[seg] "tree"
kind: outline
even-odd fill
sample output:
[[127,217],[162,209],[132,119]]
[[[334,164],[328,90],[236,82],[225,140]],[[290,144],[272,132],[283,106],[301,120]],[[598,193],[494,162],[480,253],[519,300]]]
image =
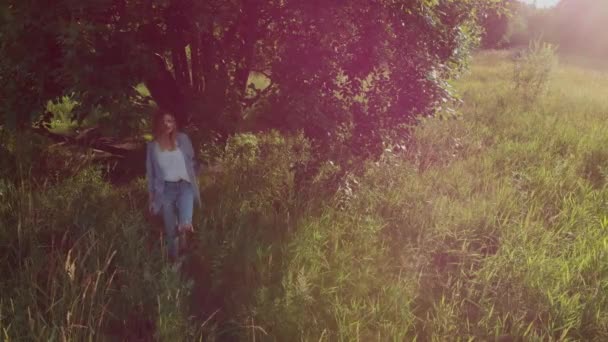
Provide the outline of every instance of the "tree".
[[[101,0],[40,2],[10,0],[1,6],[0,80],[7,85],[1,109],[7,122],[23,128],[43,114],[45,102],[66,94],[74,94],[80,103],[78,115],[82,119],[96,107],[106,108],[118,122],[129,119],[134,111],[135,85],[144,81],[157,105],[177,114],[179,119],[202,130],[228,136],[246,125],[255,129],[276,128],[284,130],[302,130],[320,145],[327,146],[338,141],[349,147],[354,154],[377,155],[384,139],[417,115],[428,114],[451,97],[445,80],[458,71],[477,38],[476,19],[478,11],[496,4],[497,0],[355,0],[351,1],[247,0]],[[269,85],[260,89],[250,86],[251,74],[262,75]]]
[[508,43],[508,34],[510,21],[514,13],[517,14],[518,4],[516,0],[501,0],[500,6],[495,6],[487,8],[485,11],[480,12],[480,24],[483,30],[481,41],[481,46],[486,49],[495,48],[500,48]]

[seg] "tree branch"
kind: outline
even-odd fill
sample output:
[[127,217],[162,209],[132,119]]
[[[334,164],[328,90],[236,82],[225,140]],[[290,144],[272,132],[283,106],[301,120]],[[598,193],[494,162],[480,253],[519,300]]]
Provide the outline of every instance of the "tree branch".
[[56,142],[76,146],[93,149],[109,153],[113,156],[123,158],[135,151],[141,148],[144,144],[133,142],[128,142],[114,143],[108,142],[108,137],[104,143],[104,138],[97,138],[87,137],[95,129],[89,129],[84,133],[76,137],[68,136],[54,133],[43,127],[32,127],[32,131],[48,138]]

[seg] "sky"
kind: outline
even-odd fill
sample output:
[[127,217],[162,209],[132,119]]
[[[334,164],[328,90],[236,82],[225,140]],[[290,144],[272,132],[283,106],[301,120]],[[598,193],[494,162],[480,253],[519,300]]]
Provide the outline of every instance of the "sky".
[[[558,3],[560,1],[558,0],[536,0],[536,5],[539,7],[547,7],[552,6]],[[531,4],[535,2],[535,0],[520,0],[526,3],[530,3]]]

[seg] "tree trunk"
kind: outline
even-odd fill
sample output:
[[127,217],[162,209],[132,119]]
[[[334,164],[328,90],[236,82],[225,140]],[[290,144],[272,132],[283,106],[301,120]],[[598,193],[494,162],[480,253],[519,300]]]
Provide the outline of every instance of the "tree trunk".
[[156,54],[152,57],[155,62],[155,66],[150,72],[144,80],[145,83],[150,92],[150,94],[160,109],[173,113],[180,124],[184,124],[186,120],[184,108],[185,100],[184,95],[180,88],[179,84],[169,70],[166,65],[163,59],[159,54]]
[[182,88],[189,86],[189,82],[187,81],[186,74],[186,70],[187,66],[184,62],[185,58],[183,56],[185,53],[184,48],[180,46],[173,46],[171,52],[174,73],[175,79],[179,87]]
[[243,0],[243,9],[238,29],[238,34],[242,39],[242,44],[240,48],[240,55],[242,58],[239,64],[239,68],[236,72],[235,78],[236,80],[235,85],[243,97],[245,96],[248,84],[247,84],[252,64],[255,51],[255,45],[258,38],[257,21],[259,18],[259,3],[255,0]]

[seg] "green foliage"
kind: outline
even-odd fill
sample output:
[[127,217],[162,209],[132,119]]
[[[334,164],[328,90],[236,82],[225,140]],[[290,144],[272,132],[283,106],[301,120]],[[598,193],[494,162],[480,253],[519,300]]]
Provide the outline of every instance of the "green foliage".
[[253,295],[257,288],[276,280],[280,257],[281,246],[293,231],[293,226],[303,201],[296,191],[296,165],[307,163],[310,156],[309,142],[301,135],[285,136],[273,131],[256,135],[247,133],[233,136],[220,153],[212,170],[203,171],[201,182],[203,186],[203,205],[200,216],[195,221],[197,243],[195,261],[199,270],[195,274],[198,284],[205,289],[201,301],[208,306],[200,308],[202,317],[208,317],[218,310],[222,311],[222,317],[228,311],[230,322],[220,321],[227,336],[243,333],[241,325],[252,325],[247,307],[253,300]]
[[[90,169],[56,183],[33,184],[24,177],[16,181],[2,177],[0,196],[0,223],[3,228],[0,235],[1,261],[3,278],[0,284],[0,329],[5,339],[12,340],[47,340],[51,339],[82,340],[150,338],[156,325],[155,319],[172,321],[174,325],[186,322],[180,300],[188,295],[187,291],[173,292],[177,289],[158,280],[166,277],[162,259],[158,248],[151,248],[149,228],[139,208],[146,203],[141,183],[131,188],[116,190],[101,179],[99,172]],[[156,328],[157,333],[163,333],[164,326],[160,323]],[[166,296],[171,296],[172,302],[160,301]],[[188,331],[182,328],[180,337]],[[167,308],[173,312],[168,317]]]
[[494,6],[484,9],[486,10],[478,12],[481,29],[483,30],[481,38],[481,47],[487,49],[494,49],[503,47],[508,41],[508,33],[512,19],[513,14],[517,9],[519,4],[513,0],[501,0]]
[[[239,211],[245,214],[266,210],[275,205],[282,211],[292,206],[295,199],[295,166],[307,164],[310,157],[310,147],[308,142],[301,134],[291,137],[285,137],[274,131],[256,135],[248,133],[236,135],[230,138],[226,144],[225,149],[218,162],[223,172],[215,178],[211,186],[227,190],[232,188],[232,192],[217,192],[218,196],[217,201],[236,204],[240,202]],[[210,193],[214,193],[216,189],[209,189]]]
[[[291,235],[278,241],[261,237],[269,228],[252,219],[246,241],[257,241],[258,250],[247,257],[239,252],[247,249],[229,240],[221,253],[223,260],[254,260],[250,266],[243,268],[238,283],[257,288],[248,292],[249,300],[239,302],[237,330],[242,339],[286,340],[296,337],[306,340],[449,340],[454,338],[487,340],[516,338],[535,339],[604,339],[605,313],[601,308],[607,299],[603,294],[604,268],[600,265],[605,236],[603,207],[606,196],[604,183],[597,181],[606,163],[599,150],[605,143],[601,132],[606,128],[605,119],[592,116],[607,105],[598,89],[593,98],[578,99],[567,87],[581,71],[558,72],[547,95],[530,104],[513,92],[508,77],[512,70],[506,53],[482,56],[471,76],[458,85],[468,99],[458,120],[425,119],[413,131],[412,142],[405,151],[385,153],[377,163],[366,165],[364,174],[358,177],[347,207],[328,203],[324,210],[293,214],[296,218]],[[233,142],[229,158],[247,166],[255,159],[259,137],[243,136]],[[605,76],[597,81],[608,88]],[[584,111],[572,112],[585,102]]]
[[[113,135],[132,135],[151,98],[160,107],[175,113],[180,121],[193,124],[209,142],[218,134],[226,138],[245,126],[263,130],[275,129],[292,134],[300,131],[326,150],[341,143],[341,153],[353,156],[378,157],[388,136],[399,136],[399,129],[415,116],[431,114],[451,96],[446,80],[460,71],[478,40],[477,13],[493,6],[496,0],[387,1],[315,2],[288,1],[216,0],[207,2],[167,0],[114,2],[110,0],[62,1],[44,4],[10,0],[1,5],[0,79],[5,83],[6,100],[1,103],[0,111],[7,126],[25,128],[38,119],[48,120],[46,104],[69,94],[78,104],[64,120],[69,126],[97,113],[108,113],[103,125],[117,128]],[[264,75],[264,87],[256,88],[256,75]],[[136,89],[143,82],[149,92],[141,92]]]
[[[368,167],[350,207],[344,214],[328,211],[316,219],[304,220],[288,248],[280,290],[264,287],[258,295],[255,320],[272,337],[281,340],[295,335],[308,339],[394,339],[448,340],[453,338],[490,340],[511,338],[597,340],[605,338],[606,314],[600,307],[605,304],[603,254],[606,234],[603,208],[606,196],[605,186],[596,183],[594,173],[585,170],[601,170],[605,163],[597,149],[604,145],[602,133],[606,128],[605,120],[592,115],[606,105],[599,89],[595,90],[592,102],[576,113],[564,104],[575,100],[568,86],[580,71],[568,70],[568,74],[560,73],[550,94],[531,105],[512,92],[506,79],[510,69],[506,57],[486,56],[499,64],[486,75],[477,74],[486,71],[483,59],[473,76],[459,85],[471,101],[464,105],[463,120],[448,121],[433,119],[425,120],[415,132],[415,143],[404,156],[386,154],[378,165]],[[399,311],[390,311],[391,293],[399,293]],[[605,75],[601,79],[602,88],[608,86]],[[371,283],[374,295],[366,292]],[[505,102],[513,105],[496,107]]]
[[556,47],[548,43],[537,41],[531,42],[527,50],[524,51],[516,58],[513,79],[516,91],[520,93],[523,99],[528,102],[536,100],[546,89],[552,73],[557,65]]
[[187,317],[188,301],[192,286],[192,281],[184,282],[175,266],[164,267],[156,279],[158,289],[156,318],[154,336],[155,340],[162,341],[190,341],[196,337],[202,337],[197,332],[196,325],[191,322]]
[[55,102],[49,101],[46,106],[46,110],[52,114],[51,122],[49,124],[50,129],[54,131],[65,132],[70,132],[77,127],[77,123],[73,115],[73,111],[77,104],[70,96],[63,96]]
[[[235,134],[217,154],[219,159],[202,172],[203,207],[196,215],[192,249],[182,272],[166,266],[158,247],[149,241],[150,225],[144,220],[145,188],[142,180],[119,189],[104,182],[97,171],[86,169],[64,180],[32,182],[26,178],[3,178],[0,184],[0,225],[0,259],[0,331],[10,339],[55,339],[299,340],[429,340],[606,340],[608,336],[607,248],[608,234],[606,170],[608,158],[604,152],[608,127],[607,74],[561,65],[557,68],[545,94],[529,103],[512,89],[512,62],[507,51],[478,55],[470,75],[454,85],[463,95],[462,113],[454,119],[426,118],[410,131],[412,143],[402,148],[385,151],[377,161],[365,163],[360,174],[347,174],[338,185],[340,196],[326,190],[343,170],[328,162],[315,166],[311,150],[315,147],[301,134],[288,136],[277,132]],[[6,149],[14,152],[16,137],[9,137]],[[300,185],[299,172],[311,172]]]

